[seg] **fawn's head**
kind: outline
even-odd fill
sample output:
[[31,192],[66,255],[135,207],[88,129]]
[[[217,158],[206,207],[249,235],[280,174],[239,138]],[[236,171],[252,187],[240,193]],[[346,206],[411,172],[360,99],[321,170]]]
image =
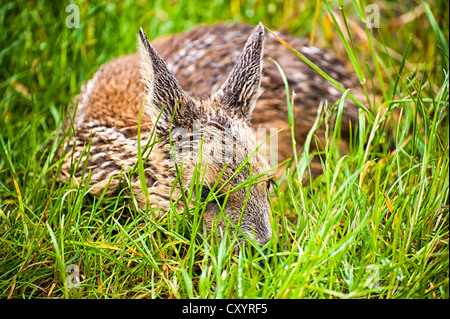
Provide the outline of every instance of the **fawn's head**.
[[146,95],[146,103],[156,128],[157,136],[162,139],[159,147],[163,157],[182,167],[182,180],[184,191],[193,188],[195,199],[206,202],[204,217],[204,221],[208,231],[218,228],[219,237],[229,225],[230,235],[242,238],[247,236],[261,244],[265,244],[271,237],[270,215],[271,211],[268,192],[271,182],[267,173],[270,169],[267,159],[258,153],[254,133],[250,126],[250,118],[260,92],[264,35],[263,25],[259,24],[250,35],[236,64],[224,84],[207,99],[200,100],[191,96],[181,88],[178,82],[168,69],[165,63],[148,41],[141,28],[140,32],[139,47],[142,67],[141,73]]

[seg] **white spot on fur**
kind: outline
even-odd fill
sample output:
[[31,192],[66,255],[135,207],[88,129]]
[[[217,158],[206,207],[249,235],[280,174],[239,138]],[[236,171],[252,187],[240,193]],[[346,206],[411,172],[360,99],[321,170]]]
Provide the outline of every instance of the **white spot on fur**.
[[99,168],[103,168],[111,164],[115,164],[114,163],[113,161],[109,161],[102,163]]
[[304,46],[301,48],[301,52],[302,51],[306,53],[317,54],[321,53],[321,50],[316,47],[310,47]]
[[301,82],[305,81],[307,80],[307,76],[304,73],[300,72],[294,72],[292,75],[292,81]]
[[329,87],[328,90],[331,95],[339,95],[340,93],[340,91],[333,87]]
[[109,128],[102,126],[98,127],[94,127],[92,130],[92,134],[97,133],[99,137],[102,137],[109,140],[124,140],[127,138],[126,137],[123,133],[119,132],[114,128]]

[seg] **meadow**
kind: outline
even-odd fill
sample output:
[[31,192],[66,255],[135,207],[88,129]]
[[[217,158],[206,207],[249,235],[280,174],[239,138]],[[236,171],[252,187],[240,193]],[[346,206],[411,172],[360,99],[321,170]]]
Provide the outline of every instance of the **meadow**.
[[[0,298],[272,298],[352,298],[397,299],[414,298],[449,299],[449,59],[448,36],[449,5],[447,1],[378,1],[379,16],[373,17],[366,1],[287,0],[137,1],[76,1],[80,25],[73,27],[66,1],[0,1],[0,214]],[[90,79],[99,66],[115,57],[136,51],[138,29],[143,26],[149,39],[190,29],[199,24],[219,21],[257,23],[261,21],[270,30],[284,30],[331,50],[348,62],[348,68],[356,73],[366,94],[366,110],[361,108],[359,128],[353,135],[349,153],[341,154],[338,146],[341,104],[324,105],[306,143],[314,146],[314,127],[325,122],[330,140],[321,151],[323,174],[313,179],[307,174],[312,156],[307,147],[294,153],[285,173],[277,181],[271,195],[273,235],[265,255],[257,245],[235,253],[229,238],[216,245],[208,241],[200,230],[202,206],[180,211],[173,209],[163,217],[155,219],[131,203],[125,195],[96,198],[90,195],[88,186],[64,182],[57,178],[62,163],[56,153],[66,145],[56,135],[83,83]],[[331,109],[337,112],[336,126],[329,125]],[[367,18],[379,18],[377,27],[368,25]],[[290,92],[287,87],[287,107],[291,107]],[[294,52],[293,58],[304,58]]]

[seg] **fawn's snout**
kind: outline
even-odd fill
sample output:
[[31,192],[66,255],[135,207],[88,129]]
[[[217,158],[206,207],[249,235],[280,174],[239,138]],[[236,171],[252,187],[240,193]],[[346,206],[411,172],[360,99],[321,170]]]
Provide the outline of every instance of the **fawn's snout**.
[[[224,237],[225,233],[230,238],[237,238],[240,245],[246,245],[246,241],[250,240],[264,246],[270,240],[272,232],[271,223],[271,210],[269,194],[272,180],[268,178],[266,174],[261,173],[261,178],[253,180],[250,174],[253,163],[256,173],[260,170],[268,167],[257,161],[263,161],[259,156],[255,156],[246,167],[242,168],[239,174],[227,179],[229,175],[233,176],[234,169],[224,170],[221,181],[215,182],[219,185],[217,191],[211,192],[208,187],[203,186],[201,199],[206,202],[206,207],[204,215],[205,225],[209,231],[216,231],[219,237]],[[213,164],[206,172],[205,176],[214,179],[217,174]],[[223,181],[227,182],[224,186]]]

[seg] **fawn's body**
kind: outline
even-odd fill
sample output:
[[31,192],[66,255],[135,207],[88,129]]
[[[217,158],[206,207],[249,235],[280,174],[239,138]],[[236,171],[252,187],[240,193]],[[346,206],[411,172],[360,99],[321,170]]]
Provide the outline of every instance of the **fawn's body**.
[[[119,58],[103,66],[82,89],[74,125],[77,144],[73,157],[77,160],[92,134],[91,148],[87,166],[92,172],[90,183],[98,186],[91,191],[95,195],[100,194],[109,182],[107,194],[117,192],[119,185],[118,178],[107,179],[119,175],[124,168],[135,166],[137,159],[137,135],[139,112],[146,96],[141,122],[141,147],[148,142],[157,116],[164,106],[155,132],[162,141],[156,144],[144,166],[149,198],[145,198],[138,175],[130,177],[133,192],[142,209],[148,202],[155,208],[168,209],[171,198],[176,199],[182,190],[177,187],[171,192],[177,174],[169,145],[171,128],[182,128],[186,135],[179,140],[172,139],[176,149],[181,149],[184,141],[200,145],[192,123],[197,121],[210,138],[204,145],[217,149],[231,143],[235,151],[245,157],[249,156],[257,146],[250,126],[283,129],[278,135],[278,162],[284,161],[292,152],[287,112],[285,88],[279,72],[269,57],[277,61],[283,69],[289,82],[291,91],[295,92],[294,108],[296,141],[301,146],[314,121],[319,103],[325,100],[332,105],[343,94],[271,36],[264,38],[263,26],[259,25],[252,34],[253,27],[243,24],[202,26],[187,32],[153,41],[151,47],[142,32],[139,53]],[[270,207],[267,191],[267,178],[262,177],[250,187],[249,195],[246,188],[230,193],[226,203],[226,218],[260,243],[265,243],[270,237]],[[270,167],[266,158],[256,153],[240,171],[241,162],[224,164],[219,160],[209,165],[202,159],[202,168],[206,171],[204,185],[213,186],[221,172],[225,168],[219,187],[230,177],[227,186],[232,188],[254,176],[267,173]],[[342,62],[329,53],[314,47],[308,47],[304,41],[288,35],[282,35],[285,40],[345,87],[355,89],[358,85],[355,76],[346,71]],[[343,115],[342,134],[348,136],[348,121],[357,121],[357,108],[348,101]],[[204,218],[207,228],[213,227],[221,205],[214,201],[207,204]],[[183,185],[188,191],[194,174],[195,161],[186,161],[183,165]],[[224,140],[218,132],[233,131],[233,137]],[[81,180],[83,162],[74,174],[77,180]],[[70,170],[70,157],[64,162],[63,171]],[[203,201],[209,195],[204,186],[200,197]],[[216,226],[224,227],[225,223],[222,219]],[[323,139],[323,130],[316,134]],[[246,197],[246,208],[242,209]],[[264,66],[261,74],[261,62]],[[232,176],[239,169],[239,174]]]

